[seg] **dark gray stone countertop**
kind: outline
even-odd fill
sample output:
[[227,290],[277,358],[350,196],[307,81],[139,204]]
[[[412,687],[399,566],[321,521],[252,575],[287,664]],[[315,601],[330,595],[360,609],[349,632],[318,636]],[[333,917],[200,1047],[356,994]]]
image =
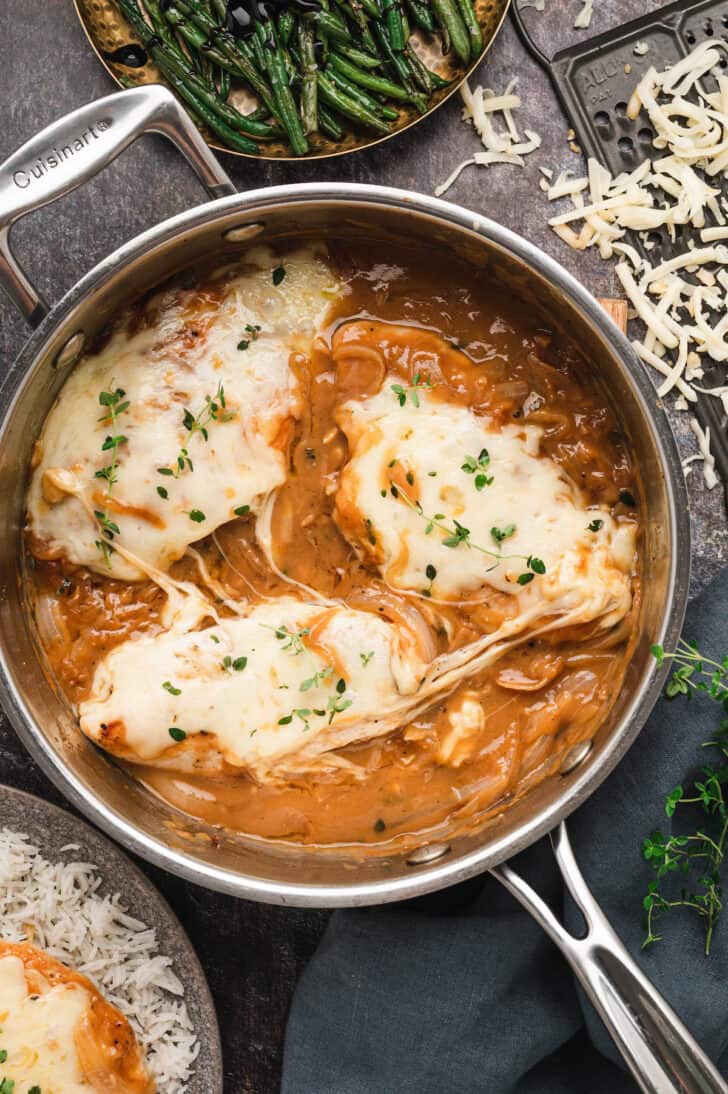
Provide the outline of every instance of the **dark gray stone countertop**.
[[[327,913],[259,906],[207,892],[144,866],[179,913],[202,959],[217,1003],[226,1057],[228,1094],[274,1094],[278,1087],[285,1015],[295,980],[317,944]],[[86,187],[24,220],[14,231],[14,246],[32,279],[52,301],[113,248],[161,220],[203,200],[199,185],[179,156],[160,138],[150,137],[138,143]],[[618,295],[612,263],[602,262],[596,252],[572,253],[546,227],[547,203],[538,186],[539,166],[581,168],[580,158],[568,149],[567,126],[546,76],[526,53],[508,21],[476,76],[476,81],[500,90],[516,74],[523,103],[519,121],[540,133],[544,143],[523,168],[467,169],[446,197],[491,216],[522,234],[559,260],[597,295]],[[89,48],[69,0],[51,0],[41,5],[2,0],[0,8],[6,16],[0,41],[0,156],[2,160],[28,137],[64,113],[114,88]],[[479,148],[476,134],[459,120],[460,102],[457,97],[401,137],[367,151],[334,160],[301,164],[255,162],[224,157],[226,167],[239,189],[298,181],[327,180],[387,183],[431,194],[457,163]],[[690,474],[694,588],[702,586],[727,563],[728,543],[723,492],[706,490],[698,469]],[[62,803],[63,799],[30,760],[4,719],[0,724],[0,780]],[[580,0],[547,0],[544,14],[527,13],[547,54],[578,37],[571,25]],[[606,29],[659,6],[654,0],[602,0],[596,7],[591,32]],[[27,335],[25,326],[7,299],[0,299],[0,367],[6,369]],[[685,454],[694,450],[685,415],[670,415]]]

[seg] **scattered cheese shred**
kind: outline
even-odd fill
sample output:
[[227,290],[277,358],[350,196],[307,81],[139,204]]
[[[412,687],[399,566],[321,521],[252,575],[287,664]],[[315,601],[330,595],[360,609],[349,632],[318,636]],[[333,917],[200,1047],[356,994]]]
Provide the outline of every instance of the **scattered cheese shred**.
[[[458,165],[446,180],[435,189],[435,196],[441,196],[452,186],[465,168],[474,165],[489,167],[497,163],[508,164],[523,167],[525,163],[523,158],[541,146],[541,137],[535,132],[526,128],[522,137],[517,127],[514,115],[521,105],[521,99],[514,91],[516,80],[512,79],[502,94],[497,94],[490,89],[479,86],[472,90],[465,80],[460,89],[464,104],[462,118],[473,125],[486,151],[476,153]],[[498,126],[494,123],[499,116],[500,120]]]
[[[591,24],[593,13],[593,0],[580,0],[582,7],[575,19],[573,25],[577,29],[587,29]],[[532,8],[539,12],[543,12],[545,8],[545,4],[546,0],[517,0],[518,6],[520,10]]]
[[591,23],[593,12],[593,0],[583,0],[583,5],[582,9],[576,18],[573,25],[578,29],[587,29]]
[[[644,323],[645,336],[632,344],[641,359],[660,374],[659,397],[675,394],[675,409],[686,410],[696,402],[698,390],[719,398],[728,415],[728,385],[697,389],[692,381],[702,378],[705,361],[728,362],[728,261],[725,183],[728,173],[728,77],[719,66],[728,51],[728,42],[710,38],[664,72],[650,67],[638,83],[627,107],[628,118],[635,120],[644,112],[653,132],[652,144],[659,154],[655,160],[644,159],[634,170],[614,176],[602,165],[590,158],[586,177],[578,178],[566,170],[542,187],[550,201],[568,199],[572,206],[547,221],[557,235],[576,251],[596,246],[602,258],[620,257],[615,272],[631,305],[631,317]],[[709,433],[691,418],[708,489],[717,483]],[[638,232],[646,251],[671,243],[674,257],[651,264],[624,238],[629,230]],[[677,251],[684,226],[695,230],[697,236]],[[703,86],[709,76],[712,91]]]
[[719,481],[715,471],[715,460],[710,448],[710,429],[703,430],[696,418],[691,417],[690,422],[690,427],[698,442],[699,454],[703,461],[703,472],[706,484],[709,490],[713,489],[717,485]]

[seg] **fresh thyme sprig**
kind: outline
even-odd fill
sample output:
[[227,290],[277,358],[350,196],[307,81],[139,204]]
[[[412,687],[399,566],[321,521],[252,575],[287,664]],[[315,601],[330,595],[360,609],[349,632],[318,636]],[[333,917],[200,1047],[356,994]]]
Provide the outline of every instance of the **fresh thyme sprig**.
[[158,474],[178,478],[185,470],[194,471],[194,466],[188,448],[191,438],[198,433],[206,443],[209,438],[208,427],[213,421],[220,422],[225,422],[235,418],[235,411],[227,411],[226,400],[223,385],[220,383],[214,396],[206,395],[204,405],[197,415],[193,415],[189,409],[185,408],[183,416],[183,424],[189,435],[188,443],[181,448],[172,466],[157,467]]
[[502,561],[516,559],[526,562],[527,569],[518,576],[517,583],[522,586],[531,582],[536,574],[541,575],[546,573],[546,566],[542,560],[532,555],[509,554],[505,555],[500,551],[484,547],[472,540],[470,530],[453,518],[452,524],[447,523],[445,514],[439,513],[432,515],[425,514],[421,503],[410,498],[404,490],[390,480],[390,493],[396,499],[400,499],[426,523],[425,534],[429,534],[436,528],[446,534],[441,545],[453,549],[463,545],[496,560],[488,571],[496,568]]
[[261,624],[265,629],[272,630],[278,640],[283,642],[282,649],[294,656],[300,655],[305,649],[305,644],[304,639],[310,632],[310,628],[306,627],[292,632],[286,625],[274,626],[265,624]]
[[[705,816],[694,833],[666,836],[658,829],[643,841],[643,855],[657,875],[649,884],[642,904],[647,915],[647,932],[643,945],[648,946],[663,937],[656,932],[655,923],[660,914],[676,908],[687,908],[703,919],[705,928],[705,954],[709,954],[715,926],[723,907],[721,872],[728,835],[728,802],[725,795],[728,782],[728,716],[721,720],[715,739],[703,745],[717,753],[715,761],[702,767],[701,775],[687,792],[680,784],[665,796],[665,814],[672,819],[678,806],[699,807]],[[681,639],[675,651],[667,654],[661,646],[652,646],[652,652],[659,666],[670,660],[675,666],[666,688],[666,694],[670,699],[682,694],[689,698],[695,693],[703,693],[718,702],[728,713],[728,654],[719,662],[702,655],[696,642]],[[670,877],[682,879],[682,887],[665,885]]]
[[400,407],[404,407],[408,399],[415,408],[420,408],[420,402],[418,389],[424,386],[428,388],[432,388],[432,383],[429,377],[422,377],[421,373],[417,372],[414,376],[411,385],[404,386],[400,384],[393,384],[389,386],[398,401]]
[[109,502],[113,493],[113,488],[117,481],[118,463],[118,448],[128,442],[128,437],[117,432],[117,419],[128,410],[130,403],[125,397],[125,391],[121,388],[99,392],[99,404],[104,408],[104,412],[97,421],[111,423],[111,433],[106,436],[101,447],[102,452],[111,452],[111,462],[94,473],[94,477],[106,481],[107,504],[103,510],[94,510],[94,515],[101,530],[101,537],[93,543],[101,553],[108,567],[112,566],[110,559],[114,549],[112,542],[115,536],[119,534],[120,530],[117,524],[111,520]]
[[[308,708],[294,708],[287,714],[278,719],[278,725],[289,725],[295,717],[304,723],[304,732],[310,730],[310,718],[314,716],[321,718],[328,716],[328,725],[332,724],[336,714],[341,713],[352,706],[353,700],[346,696],[346,681],[342,678],[338,678],[334,693],[328,699],[326,709]],[[331,669],[327,667],[329,671],[323,670],[326,677],[331,674]],[[299,690],[309,690],[302,686]],[[310,684],[310,680],[303,682]]]

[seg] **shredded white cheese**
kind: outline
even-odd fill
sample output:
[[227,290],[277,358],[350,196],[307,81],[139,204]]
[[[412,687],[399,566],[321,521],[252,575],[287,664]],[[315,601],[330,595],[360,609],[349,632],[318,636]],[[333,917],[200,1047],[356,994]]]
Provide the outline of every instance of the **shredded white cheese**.
[[583,5],[582,9],[575,20],[573,26],[578,29],[587,29],[591,23],[593,12],[593,0],[583,0]]
[[[579,29],[586,29],[590,26],[593,14],[593,0],[579,0],[582,6],[573,23],[574,28]],[[518,0],[518,6],[520,10],[531,8],[539,12],[544,12],[546,0]]]
[[[620,257],[615,271],[631,306],[630,316],[644,323],[645,335],[633,344],[640,358],[663,377],[657,391],[661,397],[673,392],[675,409],[686,410],[695,403],[697,390],[719,397],[728,414],[728,385],[697,389],[692,381],[702,379],[705,361],[728,362],[728,226],[726,219],[725,179],[728,175],[728,77],[718,65],[728,50],[726,41],[711,38],[664,72],[650,67],[638,83],[626,110],[632,121],[645,113],[654,133],[652,144],[660,153],[655,160],[644,159],[634,170],[615,175],[590,158],[586,176],[579,178],[566,170],[542,188],[550,201],[569,199],[570,206],[547,222],[558,236],[576,251],[596,246],[602,258]],[[692,426],[709,489],[717,482],[709,438],[696,421]],[[643,258],[625,238],[629,230],[637,231],[648,253],[661,241],[672,245],[673,257],[653,263]],[[685,226],[696,230],[700,245],[691,239],[678,250],[680,234]],[[646,43],[636,43],[635,52],[643,56]],[[712,90],[703,85],[709,76]]]
[[516,80],[512,79],[502,94],[497,94],[490,89],[479,86],[472,90],[465,80],[460,89],[464,104],[462,118],[473,125],[486,151],[476,153],[455,167],[446,180],[435,189],[435,196],[441,196],[452,186],[465,168],[474,165],[489,167],[495,164],[508,164],[523,167],[525,162],[523,158],[541,146],[541,137],[534,131],[525,128],[523,137],[517,127],[514,115],[521,105],[521,99],[514,91]]

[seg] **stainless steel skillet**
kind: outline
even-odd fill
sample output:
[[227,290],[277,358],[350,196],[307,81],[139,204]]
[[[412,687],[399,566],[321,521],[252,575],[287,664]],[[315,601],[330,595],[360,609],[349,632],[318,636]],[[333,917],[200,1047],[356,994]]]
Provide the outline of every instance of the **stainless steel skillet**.
[[[165,89],[154,86],[117,93],[77,110],[32,139],[0,167],[0,281],[35,329],[7,376],[0,397],[0,680],[4,707],[32,756],[78,808],[122,843],[146,859],[200,884],[254,900],[313,906],[367,905],[418,896],[490,869],[534,915],[565,954],[611,1032],[644,1091],[727,1092],[727,1087],[680,1021],[636,967],[592,899],[574,861],[563,821],[605,778],[633,742],[659,694],[662,682],[648,650],[652,641],[674,645],[683,619],[689,576],[689,524],[685,486],[673,437],[651,387],[627,342],[594,299],[556,263],[526,241],[480,215],[425,196],[384,187],[320,184],[279,187],[238,195],[184,112]],[[25,477],[35,438],[57,393],[86,343],[129,302],[173,273],[210,257],[234,257],[248,242],[334,235],[415,240],[450,251],[487,272],[550,324],[568,333],[580,346],[618,412],[641,470],[645,524],[645,595],[640,638],[622,690],[591,747],[562,756],[561,774],[546,781],[480,830],[448,841],[362,860],[351,851],[324,853],[256,841],[182,817],[109,761],[78,733],[72,710],[55,689],[39,658],[33,620],[23,599],[20,578]],[[146,130],[159,132],[176,142],[214,199],[139,235],[100,263],[49,311],[12,256],[9,233],[14,220],[82,184]],[[587,922],[586,938],[571,938],[531,889],[507,866],[506,859],[550,831],[558,865]]]

